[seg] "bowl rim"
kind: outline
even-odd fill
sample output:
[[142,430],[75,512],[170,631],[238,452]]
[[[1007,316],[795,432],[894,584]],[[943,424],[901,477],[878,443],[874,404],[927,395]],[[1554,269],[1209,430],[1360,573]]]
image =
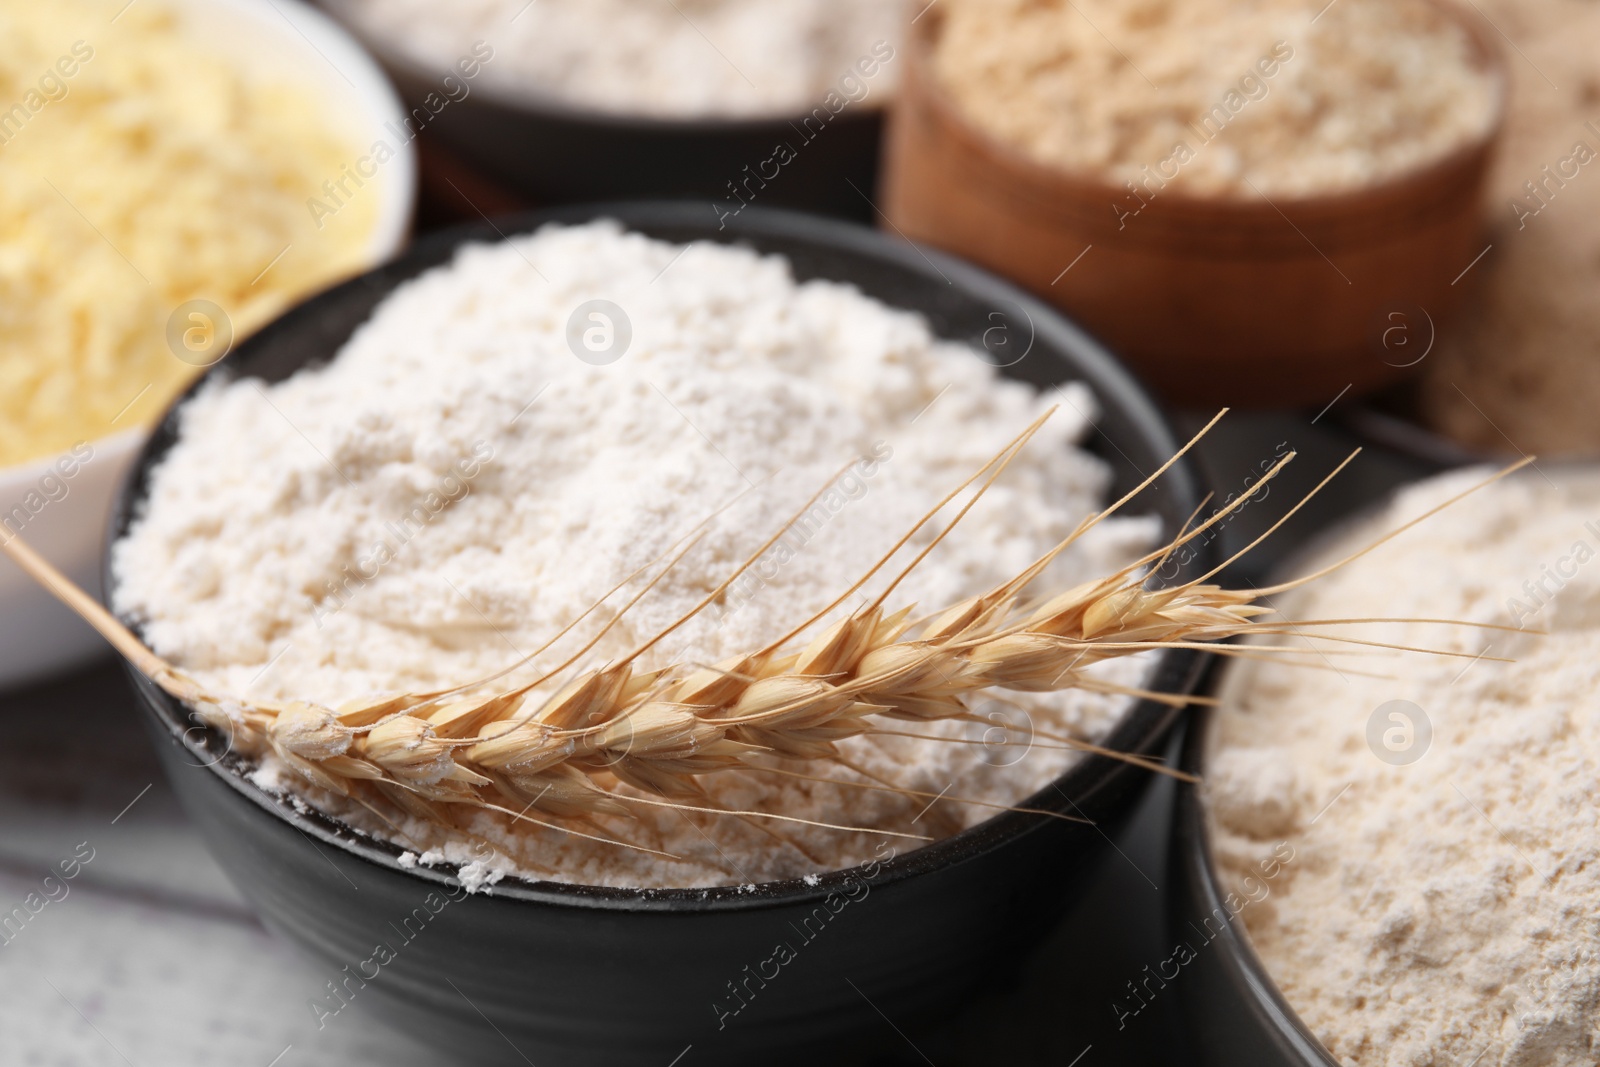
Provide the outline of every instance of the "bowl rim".
[[[1210,665],[1204,688],[1218,702],[1199,708],[1186,725],[1179,756],[1179,768],[1200,778],[1200,783],[1180,783],[1175,802],[1171,846],[1181,866],[1179,876],[1204,912],[1225,907],[1221,877],[1216,861],[1214,825],[1203,785],[1206,769],[1215,748],[1218,722],[1237,686],[1235,664],[1244,662],[1218,659]],[[1343,1067],[1293,1008],[1254,945],[1244,923],[1225,923],[1215,938],[1223,948],[1220,958],[1234,988],[1247,997],[1256,1021],[1267,1024],[1280,1049],[1292,1050],[1297,1057],[1297,1067]],[[1339,542],[1383,514],[1401,494],[1422,482],[1456,471],[1478,466],[1493,466],[1493,460],[1438,464],[1433,471],[1406,480],[1371,498],[1300,544],[1274,568],[1271,580],[1285,579],[1326,558]],[[1564,465],[1581,469],[1587,465],[1575,460]]]
[[[496,82],[487,82],[472,91],[483,94],[486,102],[536,118],[602,127],[621,133],[717,136],[758,135],[789,128],[791,122],[811,115],[810,111],[785,111],[724,115],[702,113],[679,117],[604,110],[580,105],[535,87],[510,86]],[[352,35],[399,81],[428,85],[443,78],[424,62],[385,36],[344,15],[341,0],[315,0],[327,13]],[[829,121],[853,117],[860,121],[883,116],[893,96],[873,102],[852,102]],[[889,41],[897,52],[888,63],[901,56],[901,42]]]
[[[1266,1022],[1279,1046],[1295,1052],[1299,1067],[1343,1067],[1320,1042],[1289,1003],[1240,923],[1224,923],[1215,938],[1222,951],[1219,958],[1235,990],[1247,998],[1257,1021]],[[1198,784],[1180,783],[1173,817],[1172,844],[1180,853],[1181,875],[1197,898],[1196,907],[1206,914],[1225,907],[1220,875],[1217,869],[1209,809]],[[1197,714],[1188,722],[1179,757],[1179,768],[1191,774],[1202,775],[1220,709],[1209,706],[1195,709]],[[1220,689],[1223,664],[1217,664],[1207,688]]]
[[[1196,709],[1198,713],[1187,723],[1179,754],[1179,768],[1201,778],[1199,783],[1181,783],[1175,801],[1171,845],[1179,853],[1185,879],[1204,913],[1225,907],[1223,887],[1213,845],[1215,833],[1204,788],[1204,772],[1214,748],[1215,733],[1229,688],[1233,662],[1217,659],[1210,667],[1204,689],[1220,702]],[[1223,950],[1219,958],[1235,989],[1247,996],[1257,1022],[1265,1021],[1279,1047],[1293,1051],[1299,1067],[1344,1067],[1322,1044],[1290,1004],[1256,950],[1244,923],[1229,922],[1216,934]],[[1318,558],[1341,537],[1378,513],[1401,491],[1419,478],[1387,490],[1298,545],[1273,569],[1272,580],[1300,572],[1303,566]]]
[[[23,492],[37,483],[41,478],[54,472],[57,463],[70,453],[70,449],[33,457],[16,464],[0,467],[0,502],[9,502],[15,493]],[[106,435],[89,439],[83,442],[94,449],[94,460],[106,456],[120,458],[138,450],[149,432],[146,428],[135,426],[113,431]]]
[[[363,117],[377,127],[389,122],[399,126],[407,113],[395,85],[360,37],[328,13],[307,0],[167,0],[181,14],[203,6],[210,14],[220,9],[232,9],[222,17],[253,20],[256,24],[287,25],[294,33],[275,31],[283,41],[336,70],[349,84],[354,98],[362,104]],[[395,158],[384,164],[384,173],[390,176],[380,188],[384,191],[364,253],[368,267],[386,261],[404,248],[410,232],[419,181],[419,163],[415,140],[402,143],[395,151]],[[347,146],[357,156],[365,149],[353,136]],[[249,48],[247,42],[238,42],[233,48]]]
[[[1498,39],[1469,18],[1467,12],[1448,0],[1423,0],[1465,31],[1484,71],[1495,84],[1494,103],[1489,122],[1479,134],[1438,155],[1376,181],[1322,193],[1247,197],[1198,194],[1181,187],[1160,190],[1160,198],[1172,210],[1221,216],[1234,220],[1248,218],[1278,219],[1287,211],[1336,214],[1355,209],[1370,211],[1373,201],[1403,199],[1427,191],[1463,169],[1472,169],[1477,159],[1501,140],[1508,118],[1510,83],[1507,57]],[[944,11],[933,10],[924,25],[912,27],[905,42],[906,66],[896,107],[904,107],[907,99],[919,94],[944,127],[999,164],[1011,178],[1031,188],[1049,191],[1052,196],[1118,201],[1127,195],[1126,188],[1087,168],[1050,165],[1036,159],[1020,147],[970,121],[937,76],[932,60],[934,39],[943,27]]]
[[[1120,406],[1170,456],[1179,448],[1167,419],[1130,371],[1072,321],[1002,279],[956,259],[854,223],[782,209],[753,207],[724,229],[714,229],[698,200],[624,201],[559,207],[457,226],[419,240],[402,257],[312,297],[252,336],[264,343],[276,334],[291,336],[350,291],[380,285],[393,286],[452,260],[460,245],[530,233],[550,223],[570,225],[608,218],[645,235],[680,228],[703,232],[690,240],[717,240],[723,243],[796,240],[864,263],[875,260],[906,270],[931,283],[936,276],[976,297],[1013,303],[1073,352],[1075,379],[1089,383],[1102,407]],[[772,908],[818,900],[867,878],[877,887],[970,861],[1042,829],[1049,820],[1005,810],[952,835],[886,858],[802,878],[739,885],[647,888],[611,887],[507,876],[492,885],[495,898],[529,903],[620,911],[706,912]],[[203,761],[196,764],[219,777],[242,799],[309,837],[389,871],[441,885],[458,885],[455,864],[401,866],[399,856],[408,851],[249,781],[250,763],[231,753],[214,731],[194,725],[174,700],[125,662],[140,704],[164,733]],[[103,597],[110,604],[115,585],[114,548],[142,508],[148,475],[176,436],[178,409],[216,375],[227,373],[226,359],[197,380],[170,408],[137,457],[118,494],[106,535]],[[1017,806],[1059,806],[1055,793],[1075,807],[1139,770],[1121,761],[1087,754]],[[1125,711],[1101,744],[1137,754],[1155,750],[1181,711],[1142,699]],[[1188,649],[1163,651],[1151,664],[1149,686],[1193,693],[1205,668],[1205,655]],[[1198,467],[1186,456],[1176,459],[1159,484],[1176,495],[1184,512],[1199,507],[1203,482]],[[1179,575],[1198,575],[1211,566],[1214,548],[1203,543]],[[137,634],[137,619],[121,618]]]
[[[1224,950],[1221,957],[1235,988],[1245,990],[1257,1019],[1270,1023],[1273,1038],[1297,1054],[1301,1067],[1344,1067],[1311,1031],[1290,1003],[1255,948],[1244,923],[1229,923],[1216,935]],[[1205,792],[1200,784],[1181,783],[1175,803],[1172,844],[1181,857],[1183,873],[1205,912],[1224,906],[1221,876],[1216,861],[1214,826]],[[1298,545],[1274,568],[1273,581],[1303,572],[1304,568],[1324,558],[1343,538],[1379,517],[1401,493],[1421,482],[1477,463],[1440,464],[1434,471],[1400,483],[1380,493]],[[1180,768],[1204,780],[1205,769],[1214,750],[1217,725],[1230,694],[1237,688],[1233,661],[1216,660],[1210,667],[1204,689],[1219,702],[1199,708],[1187,725],[1179,756]]]

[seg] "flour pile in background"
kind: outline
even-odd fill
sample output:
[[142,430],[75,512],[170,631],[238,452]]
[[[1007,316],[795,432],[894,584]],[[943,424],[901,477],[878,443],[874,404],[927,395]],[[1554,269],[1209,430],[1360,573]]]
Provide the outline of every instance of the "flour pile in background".
[[[710,116],[798,116],[812,111],[848,77],[842,96],[855,96],[854,85],[868,85],[856,63],[885,55],[875,45],[896,46],[906,14],[900,0],[537,0],[336,0],[330,5],[344,18],[429,69],[446,70],[478,40],[494,46],[497,59],[484,81],[527,99],[553,101],[575,109],[675,118]],[[893,68],[870,77],[872,95],[891,91]]]

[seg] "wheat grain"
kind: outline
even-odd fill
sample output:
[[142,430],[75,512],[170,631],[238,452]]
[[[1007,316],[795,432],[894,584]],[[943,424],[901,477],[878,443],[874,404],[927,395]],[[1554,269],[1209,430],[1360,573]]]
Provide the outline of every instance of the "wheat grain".
[[[1186,525],[1169,543],[1111,575],[1041,599],[1023,600],[1023,592],[1064,549],[1151,484],[1196,443],[1199,435],[1129,493],[1093,516],[1012,580],[913,624],[910,607],[889,613],[882,604],[901,579],[928,557],[1039,428],[1047,413],[938,504],[839,599],[767,648],[717,664],[638,670],[636,661],[658,641],[711,603],[788,528],[786,524],[688,613],[617,662],[581,671],[536,704],[534,692],[580,662],[597,638],[531,683],[497,691],[492,684],[533,659],[532,655],[490,679],[440,692],[386,695],[332,709],[309,703],[250,703],[210,692],[144,647],[130,631],[14,536],[0,547],[94,626],[145,675],[228,737],[240,755],[254,759],[269,751],[311,785],[376,809],[379,802],[456,829],[455,810],[478,809],[608,843],[655,852],[605,833],[593,819],[628,816],[636,804],[914,838],[886,830],[821,823],[778,813],[721,809],[699,783],[706,774],[776,770],[767,761],[849,764],[837,743],[862,734],[926,736],[889,727],[886,720],[929,723],[972,718],[967,702],[988,690],[1038,692],[1103,685],[1083,672],[1097,661],[1157,649],[1195,649],[1254,656],[1304,651],[1288,645],[1216,646],[1228,638],[1382,619],[1263,623],[1261,597],[1300,583],[1243,592],[1210,583],[1217,570],[1179,586],[1152,588],[1145,577],[1151,567],[1227,518],[1295,457],[1286,455],[1245,494],[1197,526]],[[982,486],[875,601],[834,622],[796,650],[785,649],[862,586],[925,524],[987,473]],[[1172,772],[1150,759],[1059,736],[1048,740],[1158,772]],[[673,546],[665,563],[613,618],[609,629],[681,560],[689,547]],[[1114,686],[1114,691],[1182,706],[1194,698]],[[1291,516],[1346,465],[1342,465],[1290,510]],[[539,649],[542,653],[577,625],[581,616]],[[1355,638],[1325,636],[1325,640],[1373,645]],[[615,586],[607,598],[641,575],[640,571]]]

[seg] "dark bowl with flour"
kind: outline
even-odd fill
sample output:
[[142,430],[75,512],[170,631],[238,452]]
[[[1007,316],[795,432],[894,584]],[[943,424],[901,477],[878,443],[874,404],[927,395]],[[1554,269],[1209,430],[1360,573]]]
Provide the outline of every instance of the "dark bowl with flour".
[[[401,866],[401,849],[256,787],[223,735],[196,725],[183,708],[137,673],[131,676],[164,769],[216,858],[272,930],[304,950],[327,976],[320,1013],[360,1001],[464,1062],[628,1064],[787,1062],[825,1055],[869,1062],[880,1048],[905,1048],[894,1027],[915,1028],[994,983],[1091,882],[1108,828],[1128,813],[1150,781],[1150,773],[1106,757],[1087,757],[1021,805],[1092,819],[1095,825],[1009,811],[921,849],[884,847],[874,862],[814,878],[729,888],[636,890],[505,879],[486,893],[466,894],[452,869]],[[1112,468],[1116,492],[1130,488],[1177,451],[1167,423],[1135,379],[1088,335],[1042,304],[982,271],[860,226],[787,212],[749,209],[721,229],[700,202],[581,206],[466,227],[425,239],[399,260],[305,302],[253,337],[212,373],[280,380],[305,365],[329,359],[395,286],[451,259],[460,245],[604,216],[663,241],[729,241],[788,258],[797,278],[845,281],[891,306],[921,312],[939,337],[963,341],[1008,375],[1040,385],[1075,379],[1091,387],[1103,408],[1088,446]],[[1198,506],[1202,495],[1194,468],[1180,460],[1127,510],[1156,515],[1170,537]],[[1128,752],[1158,753],[1178,712],[1143,700],[1131,705],[1103,743]],[[125,535],[148,490],[151,472],[177,439],[178,420],[168,413],[123,489],[110,533],[113,541]],[[1153,661],[1148,687],[1185,694],[1197,686],[1204,662],[1194,650],[1167,650]],[[1202,573],[1211,561],[1200,551],[1176,575],[1178,582]]]
[[346,11],[344,4],[320,0],[320,5],[374,55],[394,83],[412,119],[396,136],[417,135],[425,145],[438,146],[498,186],[534,206],[641,197],[695,198],[707,218],[743,213],[747,204],[797,209],[871,221],[884,123],[882,73],[863,74],[848,84],[856,91],[830,93],[794,113],[769,116],[714,116],[670,117],[611,112],[566,101],[535,89],[473,82],[454,69],[433,69]]
[[[1340,1067],[1292,1008],[1252,946],[1240,915],[1256,900],[1225,881],[1214,859],[1210,816],[1201,785],[1180,782],[1173,818],[1169,865],[1171,886],[1167,900],[1169,939],[1188,951],[1175,957],[1173,972],[1185,973],[1182,1002],[1192,1062],[1205,1067],[1227,1067],[1244,1063],[1273,1067]],[[1217,710],[1197,708],[1186,726],[1180,766],[1185,772],[1204,777]],[[1263,870],[1257,883],[1270,893],[1270,879]],[[1157,964],[1157,981],[1171,976]],[[1125,1007],[1138,1010],[1131,1000]]]

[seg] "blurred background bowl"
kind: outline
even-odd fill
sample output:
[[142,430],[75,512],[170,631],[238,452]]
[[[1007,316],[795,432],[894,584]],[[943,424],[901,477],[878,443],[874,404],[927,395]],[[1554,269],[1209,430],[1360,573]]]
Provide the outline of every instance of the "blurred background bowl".
[[[1437,326],[1461,294],[1452,283],[1483,249],[1485,178],[1505,118],[1504,64],[1497,40],[1451,5],[1439,4],[1469,35],[1479,64],[1501,84],[1497,114],[1484,136],[1425,166],[1354,190],[1329,195],[1248,200],[1186,195],[1179,184],[1147,202],[1134,221],[1120,220],[1113,206],[1128,199],[1126,188],[1098,175],[1042,165],[967,121],[937,81],[932,55],[943,21],[936,7],[918,21],[904,51],[903,85],[891,113],[885,153],[883,202],[887,220],[907,236],[961,255],[1017,282],[1068,312],[1126,359],[1162,397],[1194,407],[1218,403],[1275,406],[1325,403],[1347,386],[1358,393],[1404,376],[1407,363],[1382,345],[1385,313],[1425,307]],[[1092,245],[1092,260],[1070,270]]]
[[[630,115],[580,107],[533,89],[514,89],[501,83],[482,83],[429,118],[424,144],[447,151],[450,168],[490,182],[483,200],[501,191],[513,198],[498,203],[537,206],[639,198],[689,198],[707,201],[706,214],[737,209],[742,203],[730,189],[750,179],[781,143],[798,149],[771,181],[755,181],[749,190],[761,206],[794,208],[869,221],[877,182],[883,115],[876,89],[860,102],[849,104],[809,137],[800,129],[809,112],[773,117],[713,117],[673,118]],[[349,14],[339,0],[320,0],[324,9],[344,23],[383,64],[410,109],[422,108],[425,96],[440,93],[445,70],[433,70]],[[460,196],[472,195],[487,216],[497,212],[469,189],[456,188]]]
[[[790,1062],[820,1047],[862,1063],[901,1040],[882,1018],[913,1025],[948,1011],[1005,976],[1008,967],[1093,881],[1107,837],[1150,785],[1151,773],[1105,757],[1087,757],[1022,804],[1094,821],[1094,825],[1008,812],[881,864],[802,880],[723,888],[632,890],[506,879],[486,893],[453,903],[360,994],[403,1028],[470,1061],[505,1062],[505,1040],[534,1062],[666,1065],[690,1043],[694,1065]],[[421,240],[401,259],[304,303],[251,338],[218,373],[281,380],[308,363],[328,359],[398,285],[451,259],[462,245],[531,232],[545,222],[579,223],[605,216],[659,240],[733,242],[787,257],[797,278],[846,281],[887,304],[921,313],[939,337],[966,342],[986,361],[997,314],[1031,336],[1024,357],[1009,359],[1005,374],[1039,385],[1076,379],[1091,387],[1101,409],[1087,446],[1105,461],[1120,494],[1168,459],[1178,447],[1161,414],[1114,359],[1067,320],[997,278],[860,226],[787,212],[750,210],[721,230],[699,204],[582,206],[465,227]],[[195,726],[181,707],[141,676],[132,678],[166,774],[215,858],[271,928],[333,975],[371,954],[430,892],[453,884],[449,867],[401,866],[401,850],[255,785],[223,736]],[[785,965],[771,995],[758,996],[724,1030],[711,1006],[834,896],[848,889],[857,896]],[[1202,496],[1193,468],[1182,458],[1130,507],[1160,517],[1165,537],[1180,529]],[[1179,711],[1150,701],[1135,702],[1102,743],[1122,751],[1158,753]],[[168,414],[123,490],[112,534],[120,538],[139,509],[153,468],[177,438],[177,419]],[[1172,648],[1153,658],[1147,687],[1165,692],[1190,692],[1203,667],[1200,653]],[[1176,580],[1198,577],[1210,563],[1204,546]]]
[[[335,130],[348,135],[353,151],[366,147],[387,122],[398,122],[403,113],[398,98],[380,69],[351,36],[326,16],[297,0],[182,0],[178,3],[187,31],[207,43],[243,70],[304,85],[322,105]],[[86,589],[100,589],[102,539],[116,489],[148,433],[134,428],[87,443],[93,455],[67,483],[65,495],[41,492],[41,480],[53,475],[54,455],[0,469],[0,519],[34,493],[47,502],[29,520],[22,532],[32,545]],[[0,557],[0,686],[17,685],[105,653],[103,640],[5,559]],[[380,199],[365,261],[373,266],[394,256],[408,240],[416,197],[417,167],[414,149],[404,145],[383,168],[376,183]]]

